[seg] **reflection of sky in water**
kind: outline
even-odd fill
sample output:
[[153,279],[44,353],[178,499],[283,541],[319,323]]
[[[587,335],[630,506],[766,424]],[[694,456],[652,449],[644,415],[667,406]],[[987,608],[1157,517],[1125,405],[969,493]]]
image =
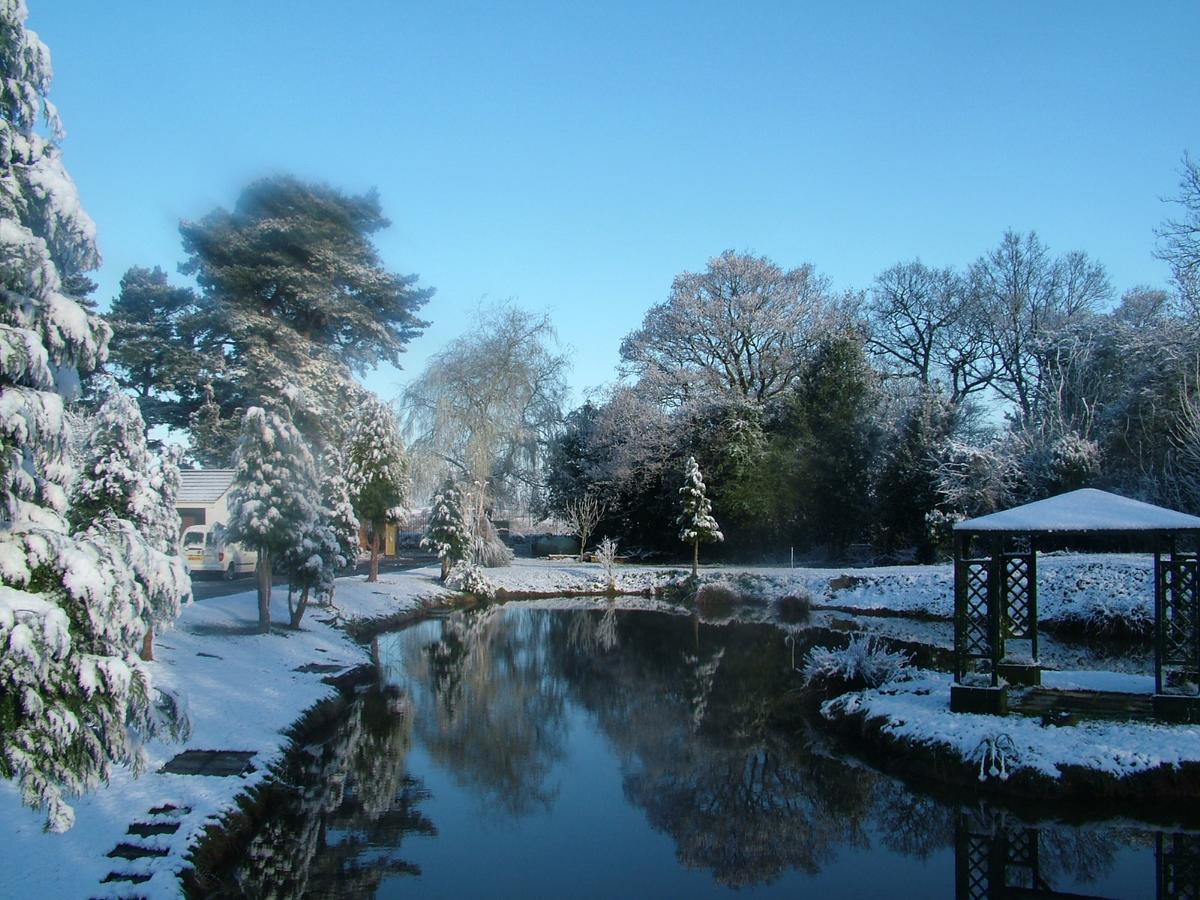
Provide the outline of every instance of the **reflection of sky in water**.
[[[954,897],[956,810],[909,793],[899,783],[814,750],[802,726],[786,738],[765,726],[772,700],[792,685],[782,633],[766,627],[698,628],[688,618],[628,612],[606,620],[599,613],[532,611],[511,607],[457,615],[380,638],[379,651],[388,682],[407,688],[414,707],[413,744],[404,764],[430,794],[419,809],[437,828],[437,837],[408,836],[399,852],[423,874],[383,881],[379,896],[728,896],[731,884],[757,895]],[[1142,832],[1130,847],[1114,830],[1098,827],[1076,830],[1058,826],[1042,834],[1042,874],[1057,890],[1114,896],[1153,896],[1156,866],[1153,839]]]

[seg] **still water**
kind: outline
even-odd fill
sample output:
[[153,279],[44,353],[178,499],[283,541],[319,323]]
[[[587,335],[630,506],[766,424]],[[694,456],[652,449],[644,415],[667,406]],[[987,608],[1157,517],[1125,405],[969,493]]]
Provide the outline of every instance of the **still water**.
[[1098,810],[1081,824],[1031,820],[969,798],[923,794],[852,759],[801,716],[791,661],[819,631],[790,633],[764,625],[717,626],[662,613],[536,610],[512,604],[430,620],[379,638],[374,648],[380,683],[362,694],[327,734],[294,753],[278,782],[271,817],[255,835],[233,879],[251,895],[338,897],[696,897],[737,895],[839,897],[971,897],[1084,895],[1117,897],[1196,896],[1200,837],[1118,818],[1120,810]]

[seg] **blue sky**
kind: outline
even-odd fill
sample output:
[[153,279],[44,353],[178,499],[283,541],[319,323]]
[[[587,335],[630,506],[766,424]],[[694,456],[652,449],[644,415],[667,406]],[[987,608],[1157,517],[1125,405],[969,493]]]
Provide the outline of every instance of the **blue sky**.
[[1167,269],[1153,257],[1154,227],[1167,215],[1184,149],[1200,156],[1200,80],[1195,74],[1200,3],[657,3],[439,3],[204,0],[30,0],[29,24],[51,48],[56,76],[51,95],[66,123],[65,161],[98,228],[105,263],[98,277],[103,308],[129,265],[160,265],[173,272],[181,258],[177,222],[233,203],[241,187],[259,175],[287,171],[356,192],[376,187],[393,225],[378,241],[385,263],[438,289],[424,313],[434,325],[410,347],[405,372],[377,371],[367,382],[389,400],[432,352],[461,331],[480,302],[510,298],[551,315],[573,358],[576,392],[614,378],[620,341],[668,291],[672,277],[729,248],[763,254],[788,267],[810,261],[838,287],[866,287],[880,270],[907,258],[964,266],[998,241],[1005,228],[1035,229],[1055,253],[1082,248],[1105,264],[1118,291],[1137,284],[1166,285]]

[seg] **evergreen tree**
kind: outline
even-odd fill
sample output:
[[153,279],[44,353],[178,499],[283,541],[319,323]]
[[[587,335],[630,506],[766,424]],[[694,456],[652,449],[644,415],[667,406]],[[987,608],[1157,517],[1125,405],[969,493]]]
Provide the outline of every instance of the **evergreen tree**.
[[711,514],[711,504],[706,495],[706,488],[698,465],[694,457],[689,457],[686,465],[684,486],[678,490],[681,498],[682,511],[676,522],[680,527],[679,540],[693,545],[693,578],[698,574],[698,550],[701,543],[717,542],[725,540],[718,524]]
[[174,505],[180,479],[175,450],[168,448],[161,457],[150,453],[146,445],[145,425],[135,401],[119,391],[112,391],[87,424],[88,433],[80,452],[79,469],[72,488],[68,520],[76,530],[84,530],[111,519],[97,534],[105,534],[117,541],[117,548],[127,557],[136,585],[143,594],[142,609],[146,627],[141,654],[144,660],[153,660],[153,632],[169,627],[191,596],[191,583],[179,552],[180,519]]
[[466,522],[462,492],[458,489],[453,480],[448,478],[432,500],[431,518],[421,544],[423,548],[435,550],[441,563],[441,581],[446,580],[454,563],[466,559],[471,543],[470,530]]
[[[55,143],[63,134],[57,113],[46,97],[52,75],[48,50],[24,25],[26,11],[23,2],[0,3],[0,209],[0,441],[0,706],[0,775],[18,778],[24,803],[47,811],[47,827],[58,832],[70,827],[75,817],[65,798],[103,782],[113,763],[138,765],[143,758],[130,730],[149,727],[150,681],[135,652],[144,632],[142,596],[119,549],[97,533],[109,527],[109,517],[80,534],[70,535],[65,516],[72,471],[67,455],[69,438],[62,397],[77,388],[79,373],[93,370],[104,358],[110,329],[69,294],[87,284],[85,273],[98,265],[93,223],[83,210]],[[36,131],[40,119],[46,123],[49,138]]]
[[[341,451],[331,447],[322,457],[321,468],[321,497],[322,505],[328,513],[328,519],[337,543],[339,555],[344,558],[341,568],[351,568],[357,563],[360,545],[359,534],[360,523],[354,511],[350,488],[345,476],[345,463]],[[332,598],[332,588],[328,597]]]
[[119,385],[136,396],[144,419],[151,425],[165,425],[180,429],[188,427],[191,417],[206,399],[204,387],[222,367],[223,357],[215,354],[201,355],[193,346],[193,323],[198,313],[199,298],[191,288],[171,286],[161,268],[132,267],[122,277],[119,294],[112,302],[108,317],[114,332],[108,367]]
[[395,418],[389,409],[376,400],[368,400],[358,411],[346,454],[346,477],[355,513],[361,521],[369,523],[372,529],[371,555],[368,582],[377,582],[381,537],[385,527],[406,498],[411,485],[410,466]]
[[905,412],[886,452],[876,486],[877,505],[884,547],[889,551],[906,546],[915,546],[918,562],[931,562],[935,548],[926,525],[926,515],[936,508],[941,500],[937,480],[938,451],[949,438],[953,429],[954,408],[947,399],[931,390],[923,388]]
[[[232,212],[220,208],[198,222],[182,222],[180,229],[187,260],[181,271],[194,275],[202,294],[197,314],[188,319],[190,346],[206,359],[223,359],[223,367],[207,376],[222,420],[236,417],[237,410],[264,403],[289,382],[306,394],[294,407],[295,423],[317,446],[338,444],[346,411],[357,408],[363,396],[350,374],[363,373],[383,361],[397,366],[407,343],[427,325],[415,315],[433,292],[416,286],[417,276],[392,274],[383,268],[371,236],[389,225],[374,193],[351,197],[329,187],[283,176],[256,181],[244,189]],[[211,421],[202,435],[221,436]],[[199,384],[190,389],[198,400]],[[199,446],[201,456],[210,448]]]
[[333,448],[322,457],[322,474],[320,478],[320,504],[314,521],[285,552],[282,563],[289,576],[289,599],[290,628],[298,629],[311,596],[327,604],[332,601],[335,590],[335,579],[339,572],[354,564],[358,550],[358,521],[354,514],[340,454]]
[[235,459],[236,472],[230,495],[228,538],[252,548],[258,552],[257,577],[259,628],[262,633],[270,632],[270,602],[274,563],[295,555],[297,545],[308,538],[319,513],[319,490],[311,453],[286,409],[271,411],[252,406],[245,415]]
[[866,358],[861,337],[853,332],[839,332],[822,341],[801,381],[798,396],[804,421],[803,438],[798,444],[801,484],[808,536],[815,542],[828,541],[834,556],[842,554],[851,542],[865,538],[870,525],[870,485],[878,435],[874,422],[874,375]]

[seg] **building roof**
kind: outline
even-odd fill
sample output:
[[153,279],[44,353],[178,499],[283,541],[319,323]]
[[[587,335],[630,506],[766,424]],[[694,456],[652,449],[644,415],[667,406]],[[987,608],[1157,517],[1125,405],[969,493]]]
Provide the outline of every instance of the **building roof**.
[[230,489],[236,471],[232,469],[205,469],[203,470],[181,470],[181,480],[176,505],[182,506],[215,502]]
[[1200,517],[1190,515],[1095,489],[1081,489],[1003,511],[964,521],[954,525],[954,531],[1032,533],[1060,532],[1073,533],[1102,532],[1186,531],[1200,530]]

